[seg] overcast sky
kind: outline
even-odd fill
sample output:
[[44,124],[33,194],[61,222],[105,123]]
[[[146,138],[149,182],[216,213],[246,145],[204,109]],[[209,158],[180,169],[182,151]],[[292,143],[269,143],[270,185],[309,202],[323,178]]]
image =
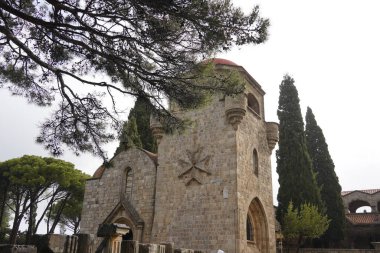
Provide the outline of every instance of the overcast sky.
[[[307,105],[311,107],[317,120],[325,135],[343,190],[380,188],[379,180],[380,176],[380,136],[377,132],[379,127],[379,113],[380,103],[379,97],[380,26],[380,1],[326,0],[311,1],[297,0],[292,1],[286,0],[233,0],[234,3],[248,10],[255,4],[260,4],[262,15],[271,19],[270,38],[264,45],[243,47],[218,56],[231,60],[245,68],[260,84],[266,92],[265,101],[266,121],[278,121],[276,113],[278,104],[279,86],[284,74],[289,74],[294,78],[301,102],[301,110],[305,113]],[[30,105],[22,98],[10,96],[8,90],[0,90],[0,162],[27,154],[46,156],[50,155],[40,146],[33,142],[38,133],[38,126],[49,114],[49,110]],[[76,157],[67,151],[62,159],[73,162],[77,168],[92,174],[101,163],[101,160],[90,155],[83,155]],[[272,164],[275,200],[278,186],[276,170],[276,164]],[[108,146],[111,157],[117,143]],[[126,98],[125,105],[131,107],[134,103]]]

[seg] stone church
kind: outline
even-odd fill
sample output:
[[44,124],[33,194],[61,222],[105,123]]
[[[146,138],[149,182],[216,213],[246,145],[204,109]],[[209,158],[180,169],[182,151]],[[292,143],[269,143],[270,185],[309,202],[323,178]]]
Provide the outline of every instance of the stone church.
[[113,166],[109,168],[100,167],[86,184],[81,226],[81,233],[96,235],[100,224],[126,224],[131,230],[122,239],[136,240],[143,243],[152,243],[173,242],[176,247],[213,252],[220,249],[227,253],[252,252],[275,252],[275,223],[272,194],[271,163],[271,153],[278,140],[278,127],[276,123],[266,122],[264,112],[264,92],[261,87],[243,67],[225,59],[214,59],[215,67],[221,71],[232,69],[238,71],[247,83],[245,93],[232,97],[215,96],[209,104],[199,109],[188,111],[183,111],[173,107],[169,109],[178,117],[191,120],[192,124],[184,133],[165,134],[159,122],[151,119],[151,128],[158,143],[158,153],[154,154],[141,149],[132,148],[119,154],[112,159]]

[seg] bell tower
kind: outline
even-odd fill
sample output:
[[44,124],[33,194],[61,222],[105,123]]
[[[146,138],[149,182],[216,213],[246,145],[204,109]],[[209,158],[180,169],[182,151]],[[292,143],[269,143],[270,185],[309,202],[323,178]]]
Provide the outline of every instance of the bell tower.
[[264,92],[261,87],[245,69],[230,61],[222,59],[212,59],[218,71],[236,70],[246,82],[245,92],[233,97],[224,97],[216,95],[208,105],[196,110],[175,112],[178,117],[192,120],[192,126],[183,133],[168,135],[164,134],[160,123],[153,118],[151,120],[151,128],[158,141],[156,188],[154,206],[154,214],[150,241],[154,243],[173,242],[179,247],[203,250],[210,252],[220,249],[226,252],[275,252],[275,223],[273,206],[271,168],[271,153],[278,140],[278,128],[276,123],[266,122],[264,112]]

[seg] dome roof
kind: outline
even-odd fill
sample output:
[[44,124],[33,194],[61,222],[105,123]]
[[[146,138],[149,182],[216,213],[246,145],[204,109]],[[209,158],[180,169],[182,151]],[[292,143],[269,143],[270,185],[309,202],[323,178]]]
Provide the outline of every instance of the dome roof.
[[209,60],[211,61],[215,64],[227,65],[234,66],[240,66],[235,63],[229,60],[221,58],[213,58]]

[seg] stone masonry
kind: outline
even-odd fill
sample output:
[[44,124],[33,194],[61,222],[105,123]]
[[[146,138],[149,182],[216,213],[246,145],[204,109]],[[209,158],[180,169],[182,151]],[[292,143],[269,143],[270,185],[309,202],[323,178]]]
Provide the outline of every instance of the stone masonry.
[[198,110],[182,111],[172,104],[171,110],[176,116],[192,121],[191,126],[182,133],[164,134],[159,122],[152,118],[151,126],[153,133],[159,142],[157,155],[143,150],[131,149],[121,153],[112,159],[113,166],[109,168],[100,167],[87,183],[82,216],[81,232],[96,235],[99,224],[110,223],[125,223],[131,228],[134,239],[144,243],[154,243],[171,242],[179,247],[210,252],[215,252],[219,249],[229,253],[248,252],[275,252],[275,223],[273,209],[270,155],[278,139],[278,128],[276,123],[265,122],[264,109],[264,92],[259,85],[242,67],[224,59],[214,59],[217,68],[222,71],[229,70],[238,71],[247,83],[245,93],[232,97],[214,96],[213,100],[206,106]]

